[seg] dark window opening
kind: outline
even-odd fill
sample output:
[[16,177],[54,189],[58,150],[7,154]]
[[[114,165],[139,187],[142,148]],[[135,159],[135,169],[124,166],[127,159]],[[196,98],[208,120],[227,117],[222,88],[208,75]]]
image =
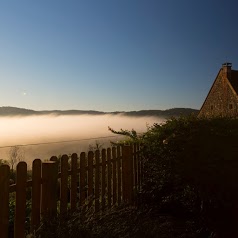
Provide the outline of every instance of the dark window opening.
[[210,108],[211,108],[212,111],[214,108],[214,106],[212,104]]
[[233,105],[231,104],[229,104],[229,109],[233,109]]

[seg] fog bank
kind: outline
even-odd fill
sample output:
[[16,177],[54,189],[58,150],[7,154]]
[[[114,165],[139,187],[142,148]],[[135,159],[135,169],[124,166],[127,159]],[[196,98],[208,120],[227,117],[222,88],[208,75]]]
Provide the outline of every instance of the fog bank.
[[[115,135],[108,131],[108,125],[115,130],[125,129],[129,130],[134,129],[139,132],[145,132],[147,125],[152,125],[155,123],[161,123],[165,120],[154,117],[132,117],[113,115],[92,116],[90,115],[81,115],[79,116],[40,116],[18,117],[0,117],[0,147],[15,145],[22,145],[42,143],[87,139],[101,137],[111,136]],[[48,145],[28,146],[23,147],[26,159],[27,160],[42,156],[44,157],[52,155],[57,155],[65,153],[72,153],[76,152],[79,153],[79,148],[85,151],[90,144],[95,144],[95,140],[100,140],[106,147],[110,139],[90,139],[92,140],[77,142],[53,144]],[[0,159],[6,159],[9,148],[0,148]]]

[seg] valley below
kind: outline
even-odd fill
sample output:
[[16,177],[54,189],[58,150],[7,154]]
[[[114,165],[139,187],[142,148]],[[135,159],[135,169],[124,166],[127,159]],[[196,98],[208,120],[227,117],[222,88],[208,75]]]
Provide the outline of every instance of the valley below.
[[168,118],[172,116],[177,116],[183,114],[188,114],[197,111],[192,109],[172,109],[163,111],[159,110],[150,110],[126,112],[113,112],[109,113],[94,111],[81,111],[77,110],[61,111],[37,111],[11,107],[0,107],[0,131],[1,135],[0,142],[0,159],[8,160],[9,156],[9,152],[12,147],[16,146],[20,147],[21,152],[25,161],[30,165],[35,158],[39,158],[42,160],[47,160],[53,155],[58,156],[64,154],[68,154],[86,152],[94,148],[96,144],[100,144],[100,148],[105,148],[110,146],[110,141],[118,141],[124,138],[111,133],[107,128],[110,127],[117,131],[121,129],[126,130],[135,130],[139,133],[144,132],[155,123],[162,123]]

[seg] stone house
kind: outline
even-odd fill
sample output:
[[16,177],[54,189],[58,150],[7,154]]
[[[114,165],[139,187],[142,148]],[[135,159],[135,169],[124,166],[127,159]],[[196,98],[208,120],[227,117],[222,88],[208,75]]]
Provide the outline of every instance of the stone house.
[[232,70],[232,63],[223,63],[222,67],[218,73],[216,78],[203,104],[198,115],[200,117],[209,117],[207,118],[216,117],[238,117],[238,70]]

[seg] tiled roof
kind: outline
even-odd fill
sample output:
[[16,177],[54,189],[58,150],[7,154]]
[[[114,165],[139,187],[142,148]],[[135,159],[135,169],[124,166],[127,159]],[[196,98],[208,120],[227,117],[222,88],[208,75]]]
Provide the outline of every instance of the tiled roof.
[[232,70],[231,71],[231,76],[229,80],[231,84],[237,95],[238,95],[238,71]]

